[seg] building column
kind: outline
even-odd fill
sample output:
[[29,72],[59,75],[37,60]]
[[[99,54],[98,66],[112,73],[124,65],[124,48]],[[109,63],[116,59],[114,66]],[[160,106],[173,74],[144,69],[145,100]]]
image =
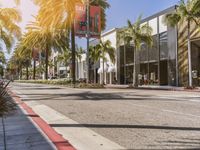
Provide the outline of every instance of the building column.
[[158,50],[158,85],[160,85],[160,39],[159,26],[159,17],[157,17],[157,31],[158,33],[157,34],[158,38],[157,36]]
[[110,84],[112,84],[112,72],[110,72]]

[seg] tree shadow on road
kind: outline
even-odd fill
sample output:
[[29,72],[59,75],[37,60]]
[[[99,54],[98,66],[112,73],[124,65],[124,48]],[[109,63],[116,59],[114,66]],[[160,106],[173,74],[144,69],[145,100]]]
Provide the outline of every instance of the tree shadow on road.
[[79,127],[96,128],[117,128],[134,129],[144,129],[161,130],[171,130],[188,131],[199,131],[200,133],[200,126],[199,128],[195,127],[182,127],[166,126],[162,126],[146,125],[134,125],[118,124],[50,124],[50,126],[55,127],[75,127],[79,128]]
[[179,100],[163,97],[157,97],[153,95],[144,95],[146,96],[140,95],[126,95],[115,93],[95,93],[87,92],[83,92],[81,93],[77,93],[59,94],[24,94],[26,95],[33,98],[34,99],[26,98],[21,98],[25,101],[40,100],[66,100],[88,100],[93,101],[110,100],[116,101],[119,100],[137,100],[135,101],[141,100],[162,101],[181,101]]

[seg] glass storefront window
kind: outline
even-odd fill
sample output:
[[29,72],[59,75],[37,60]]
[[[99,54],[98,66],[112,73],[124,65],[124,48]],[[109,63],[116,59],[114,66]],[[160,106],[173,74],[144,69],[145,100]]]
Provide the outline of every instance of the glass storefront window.
[[164,32],[159,35],[160,37],[160,59],[168,59],[168,41],[167,32]]
[[129,64],[134,63],[134,50],[133,46],[127,46],[126,49],[126,64]]
[[148,61],[148,48],[146,43],[142,43],[141,48],[139,54],[140,52],[140,62],[143,62]]
[[120,46],[120,66],[123,66],[124,64],[124,46]]
[[159,17],[159,33],[162,33],[167,31],[167,26],[164,22],[164,15],[160,16]]
[[153,35],[159,34],[158,33],[158,21],[157,23],[158,19],[156,18],[153,19],[149,21],[149,26],[153,29],[152,34]]
[[157,61],[158,59],[158,45],[157,38],[158,40],[157,35],[154,35],[153,38],[153,46],[149,48],[149,61]]
[[154,62],[156,63],[150,63],[149,66],[149,84],[153,85],[154,84],[158,84],[158,62]]

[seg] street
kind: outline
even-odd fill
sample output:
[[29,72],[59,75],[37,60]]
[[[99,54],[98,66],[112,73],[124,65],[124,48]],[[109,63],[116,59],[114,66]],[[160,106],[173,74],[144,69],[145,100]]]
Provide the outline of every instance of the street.
[[[16,92],[22,99],[26,103],[31,107],[37,104],[41,104],[78,123],[76,124],[63,124],[60,122],[47,122],[59,131],[62,131],[57,128],[86,128],[92,131],[110,141],[119,145],[125,149],[200,149],[200,93],[191,92],[148,90],[120,89],[75,89],[63,87],[37,84],[13,83],[10,85],[12,91]],[[74,140],[68,140],[73,144]],[[86,141],[89,145],[92,141]],[[78,136],[82,136],[80,133]]]

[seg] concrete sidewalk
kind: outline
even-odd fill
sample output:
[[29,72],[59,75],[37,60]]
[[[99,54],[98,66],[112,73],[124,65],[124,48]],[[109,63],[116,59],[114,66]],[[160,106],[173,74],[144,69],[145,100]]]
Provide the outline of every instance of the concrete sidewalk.
[[0,118],[0,150],[54,150],[56,149],[54,145],[47,137],[32,120],[31,120],[29,115],[18,106],[17,105],[17,110],[13,112],[9,115],[4,117],[5,118]]
[[[141,85],[143,86],[139,86],[135,89],[139,89],[154,90],[164,90],[175,91],[179,91],[194,92],[200,92],[200,88],[198,87],[194,89],[186,89],[183,87],[167,86],[150,85]],[[129,86],[130,85],[119,85],[109,84],[104,86],[107,88],[119,89],[123,89],[134,88]]]

